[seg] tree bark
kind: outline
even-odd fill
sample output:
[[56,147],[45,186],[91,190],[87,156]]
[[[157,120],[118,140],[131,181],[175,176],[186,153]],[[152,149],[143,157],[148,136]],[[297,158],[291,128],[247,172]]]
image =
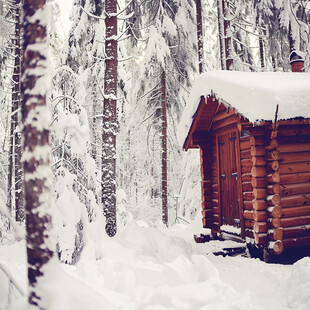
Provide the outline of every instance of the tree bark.
[[162,133],[161,137],[162,141],[162,220],[165,225],[168,226],[168,206],[167,183],[167,106],[166,83],[166,78],[165,71],[163,71],[161,75],[161,107],[162,129]]
[[49,83],[47,76],[48,61],[46,52],[48,49],[46,24],[48,19],[48,11],[46,7],[46,0],[24,0],[22,8],[23,12],[23,42],[22,49],[24,52],[21,69],[22,77],[21,81],[22,109],[22,122],[24,126],[22,131],[23,141],[23,157],[25,200],[25,212],[26,220],[28,271],[29,290],[28,303],[39,309],[48,309],[43,299],[43,289],[40,285],[44,279],[45,269],[52,258],[54,254],[54,244],[51,233],[51,221],[50,202],[51,172],[49,160],[50,149],[49,144],[49,121],[46,121],[49,116],[48,110],[46,106],[46,95]]
[[106,30],[105,53],[106,54],[105,67],[104,90],[105,96],[103,104],[103,116],[102,149],[102,197],[103,211],[106,218],[106,233],[111,237],[115,235],[117,230],[116,215],[116,145],[117,123],[117,103],[116,99],[117,95],[117,80],[118,76],[117,71],[118,58],[117,51],[118,47],[117,40],[117,19],[116,15],[117,11],[117,0],[105,0],[105,24]]
[[203,44],[203,39],[202,20],[202,13],[201,0],[196,0],[196,14],[197,32],[198,50],[198,55],[199,69],[199,73],[201,73],[204,71],[203,66],[203,58],[204,53]]

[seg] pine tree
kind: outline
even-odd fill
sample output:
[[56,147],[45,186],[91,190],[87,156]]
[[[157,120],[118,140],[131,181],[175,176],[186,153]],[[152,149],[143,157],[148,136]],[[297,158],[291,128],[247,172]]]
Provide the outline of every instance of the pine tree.
[[116,110],[117,102],[117,86],[118,72],[117,68],[118,64],[118,51],[117,36],[118,32],[117,25],[117,0],[105,0],[105,28],[106,32],[105,47],[105,66],[104,89],[103,112],[102,152],[102,198],[103,210],[106,217],[106,231],[109,236],[114,236],[116,233],[117,226],[116,219],[116,142],[117,120],[117,114]]

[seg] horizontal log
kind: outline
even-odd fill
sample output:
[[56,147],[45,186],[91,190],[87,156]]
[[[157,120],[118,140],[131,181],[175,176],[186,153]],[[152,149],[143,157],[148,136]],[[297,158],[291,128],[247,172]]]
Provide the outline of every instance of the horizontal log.
[[243,159],[251,159],[252,155],[251,157],[250,149],[246,150],[242,150],[240,153],[240,158]]
[[213,223],[212,219],[206,218],[202,218],[202,222],[203,228],[211,228]]
[[213,212],[213,215],[217,214],[218,216],[220,212],[220,208],[218,207],[214,207],[212,208]]
[[253,229],[254,223],[254,221],[250,220],[246,220],[244,221],[244,225],[246,228],[250,228]]
[[255,188],[265,188],[267,184],[267,182],[265,178],[264,177],[260,178],[254,178],[254,176],[251,180],[252,186]]
[[244,141],[240,141],[240,150],[245,150],[250,149],[251,146],[250,141],[251,140],[248,140]]
[[266,154],[266,150],[265,147],[261,146],[251,146],[251,154],[252,158],[254,156],[263,156]]
[[212,191],[212,198],[214,199],[218,199],[219,197],[219,195],[217,191]]
[[251,136],[250,139],[250,145],[253,146],[261,146],[265,145],[266,139],[262,136],[255,136],[257,137]]
[[305,182],[307,183],[289,184],[284,185],[280,184],[278,185],[279,189],[279,193],[281,197],[286,196],[294,195],[299,194],[310,193],[310,182]]
[[243,202],[244,210],[253,210],[253,208],[252,201],[248,201],[244,200]]
[[258,222],[262,222],[267,221],[267,212],[265,211],[260,211],[254,210],[253,213],[253,217],[254,221]]
[[253,220],[254,218],[254,213],[253,211],[245,210],[243,213],[243,215],[244,219]]
[[213,207],[218,207],[219,205],[218,199],[212,199],[212,203]]
[[310,140],[310,135],[298,135],[296,136],[289,136],[283,137],[285,136],[280,136],[278,137],[278,141],[280,145],[282,144],[299,143],[308,143]]
[[278,158],[280,163],[290,163],[305,162],[309,162],[310,160],[310,151],[308,152],[302,152],[284,153],[280,154]]
[[310,236],[310,225],[306,225],[308,226],[302,225],[304,226],[288,227],[283,228],[283,238],[288,238],[299,237]]
[[241,167],[241,172],[242,174],[251,173],[252,165],[250,166],[245,166]]
[[252,177],[258,178],[261,177],[265,177],[267,174],[266,169],[263,167],[257,167],[253,166],[251,170],[251,173]]
[[273,194],[275,195],[271,195],[267,196],[266,201],[267,199],[268,205],[272,206],[276,206],[281,204],[281,198],[279,194]]
[[276,228],[268,231],[268,237],[270,240],[274,240],[274,241],[278,240],[282,240],[283,238],[283,228],[281,227],[277,228]]
[[301,206],[310,204],[310,194],[298,194],[296,195],[281,197],[281,205],[283,208],[290,207]]
[[278,218],[282,216],[282,208],[279,206],[275,206],[273,207],[268,207],[267,210],[269,217],[276,218]]
[[307,205],[303,206],[294,207],[286,208],[282,208],[282,217],[292,217],[305,216],[309,216],[310,214],[310,205]]
[[277,122],[277,126],[283,126],[285,125],[290,126],[305,125],[309,125],[309,119],[305,118],[307,119],[293,119],[285,120],[281,120]]
[[253,191],[249,192],[243,192],[243,200],[247,200],[250,201],[254,199]]
[[214,206],[212,206],[212,202],[202,202],[202,209],[205,210],[210,209]]
[[300,162],[298,163],[293,163],[281,164],[278,170],[280,174],[296,173],[301,172],[310,172],[310,162]]
[[268,226],[266,222],[254,222],[253,229],[255,233],[266,233],[268,230]]
[[252,167],[253,163],[252,164],[252,159],[250,158],[246,159],[242,159],[241,162],[241,167]]
[[310,135],[310,126],[308,125],[304,126],[293,126],[295,127],[289,126],[283,126],[279,127],[279,133],[278,133],[280,137],[294,136],[301,135]]
[[209,210],[202,210],[202,217],[205,218],[212,218],[213,214],[213,210],[211,209],[207,209]]
[[279,183],[276,183],[272,185],[268,185],[267,189],[267,193],[270,195],[276,194],[280,194],[281,187]]
[[211,180],[202,180],[201,183],[201,187],[205,189],[211,188],[212,187],[212,183]]
[[263,245],[267,243],[268,239],[267,234],[265,233],[255,233],[254,231],[254,238],[255,244],[259,245]]
[[263,188],[254,188],[253,190],[253,194],[255,199],[265,199],[267,196],[267,191]]
[[253,187],[251,182],[243,182],[242,185],[242,191],[244,192],[253,191]]
[[305,152],[310,151],[310,143],[294,143],[290,144],[287,144],[279,145],[277,149],[278,149],[280,153],[301,152]]
[[280,221],[279,226],[286,227],[293,227],[303,225],[310,225],[310,215],[308,216],[302,216],[286,218],[281,218]]
[[277,181],[282,183],[280,184],[291,184],[296,183],[294,184],[301,183],[310,182],[310,172],[299,172],[301,173],[287,174],[282,174],[280,178],[280,173],[279,176],[279,181]]
[[282,241],[280,240],[275,241],[269,242],[269,244],[268,248],[273,251],[276,255],[278,255],[282,254],[282,253],[284,249],[284,245]]
[[259,156],[253,156],[252,159],[252,164],[255,166],[265,166],[267,163],[267,161],[265,157]]
[[273,172],[275,173],[269,174],[267,176],[267,182],[270,183],[279,183],[280,181],[280,175],[278,171]]
[[252,202],[252,206],[254,210],[261,211],[265,211],[267,208],[267,202],[263,199],[254,199]]
[[306,236],[306,237],[295,238],[283,239],[282,241],[285,248],[290,248],[302,246],[310,245],[310,236]]
[[247,174],[242,174],[241,178],[242,180],[242,182],[250,182],[252,178],[251,173],[245,173]]

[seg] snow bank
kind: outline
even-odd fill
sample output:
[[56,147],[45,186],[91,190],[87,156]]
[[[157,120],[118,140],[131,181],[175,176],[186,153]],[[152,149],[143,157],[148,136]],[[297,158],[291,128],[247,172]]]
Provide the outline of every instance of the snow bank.
[[294,264],[291,272],[291,276],[289,281],[288,298],[288,304],[290,309],[306,310],[310,309],[310,257],[305,257],[299,261]]
[[279,106],[278,119],[286,119],[298,117],[310,118],[310,73],[256,72],[215,71],[202,74],[196,78],[180,122],[178,133],[179,144],[183,145],[189,131],[192,121],[193,116],[198,108],[200,97],[214,94],[220,102],[235,108],[238,112],[252,122],[263,120],[274,120],[277,103]]

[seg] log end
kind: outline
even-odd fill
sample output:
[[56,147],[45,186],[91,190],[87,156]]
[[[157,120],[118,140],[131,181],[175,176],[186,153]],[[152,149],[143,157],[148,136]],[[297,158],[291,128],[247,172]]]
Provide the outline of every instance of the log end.
[[280,240],[276,240],[278,241],[273,242],[272,247],[272,251],[277,255],[283,254],[282,253],[284,249],[283,242]]

